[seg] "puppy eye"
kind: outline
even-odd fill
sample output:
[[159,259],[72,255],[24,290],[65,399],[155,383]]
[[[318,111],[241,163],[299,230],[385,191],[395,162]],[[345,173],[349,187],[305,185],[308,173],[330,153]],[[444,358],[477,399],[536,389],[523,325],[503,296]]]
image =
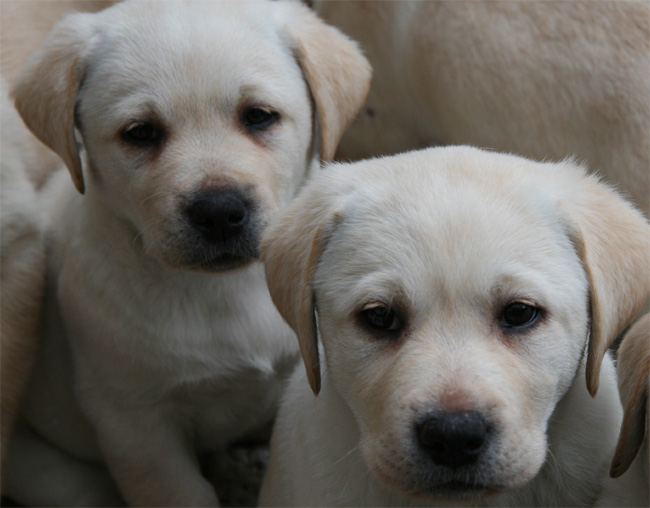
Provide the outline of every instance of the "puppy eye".
[[361,316],[366,325],[372,329],[391,332],[401,331],[402,325],[401,321],[393,309],[389,307],[381,305],[377,305],[365,309],[361,312]]
[[506,330],[519,330],[527,328],[534,325],[539,320],[540,314],[540,309],[530,304],[523,302],[512,302],[504,308],[500,317],[500,323],[502,328]]
[[254,130],[264,130],[276,123],[279,119],[279,114],[266,108],[258,107],[246,108],[242,115],[242,122],[246,128]]
[[162,132],[152,124],[148,123],[136,123],[127,127],[121,134],[122,139],[131,145],[143,147],[154,146],[158,144],[162,137]]

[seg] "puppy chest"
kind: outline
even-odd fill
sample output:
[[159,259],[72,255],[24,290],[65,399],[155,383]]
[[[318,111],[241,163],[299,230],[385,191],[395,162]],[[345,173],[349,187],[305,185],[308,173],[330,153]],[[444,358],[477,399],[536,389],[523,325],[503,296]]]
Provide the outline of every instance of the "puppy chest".
[[225,445],[233,441],[257,432],[265,427],[273,418],[278,405],[281,391],[281,379],[273,372],[266,372],[253,368],[242,370],[239,375],[226,379],[208,380],[197,386],[189,387],[176,392],[174,398],[177,411],[184,416],[187,428],[198,450],[208,451]]

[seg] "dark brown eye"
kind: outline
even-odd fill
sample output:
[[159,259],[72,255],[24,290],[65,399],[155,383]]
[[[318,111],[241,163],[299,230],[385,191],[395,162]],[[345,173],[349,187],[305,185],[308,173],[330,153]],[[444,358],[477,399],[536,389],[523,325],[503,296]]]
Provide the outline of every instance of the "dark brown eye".
[[400,319],[392,308],[380,305],[376,305],[365,309],[361,312],[361,316],[365,324],[369,327],[376,330],[391,332],[397,332],[401,330],[402,324]]
[[258,107],[246,108],[242,115],[242,122],[247,129],[254,130],[264,130],[276,123],[279,119],[279,114],[266,108]]
[[121,136],[124,141],[134,146],[143,147],[148,147],[155,146],[160,143],[162,136],[162,131],[152,124],[143,122],[132,124],[122,131]]
[[533,305],[523,302],[512,302],[503,309],[500,319],[500,324],[503,329],[516,331],[525,329],[533,325],[538,321],[540,314],[540,310]]

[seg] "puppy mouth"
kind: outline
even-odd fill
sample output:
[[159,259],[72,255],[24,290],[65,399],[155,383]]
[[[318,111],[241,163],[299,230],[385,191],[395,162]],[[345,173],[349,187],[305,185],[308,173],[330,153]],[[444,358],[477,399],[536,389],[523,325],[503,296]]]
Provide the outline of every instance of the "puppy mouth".
[[508,489],[501,486],[474,482],[472,481],[455,480],[444,483],[421,484],[414,488],[402,491],[406,496],[419,501],[429,503],[444,503],[464,505],[475,502],[501,494]]
[[181,264],[184,268],[194,271],[211,272],[223,272],[243,267],[259,259],[259,235],[256,229],[228,242],[217,242],[207,241],[203,238],[199,238],[195,235],[189,235],[184,242],[185,246]]
[[372,469],[380,483],[392,490],[396,491],[412,499],[428,503],[432,502],[441,503],[456,503],[465,504],[503,493],[507,488],[493,481],[480,471],[473,468],[468,470],[458,471],[437,471],[428,467],[421,469],[417,467],[413,469],[402,470],[401,474],[396,471],[392,473],[381,469]]
[[[193,272],[214,273],[230,271],[245,267],[259,259],[259,232],[255,230],[239,238],[226,242],[212,242],[207,240],[193,231],[185,229],[180,234],[172,232],[157,242],[149,249],[148,254],[159,260],[164,265],[173,270],[185,270]],[[156,249],[155,247],[162,244],[167,249]]]
[[464,505],[501,494],[507,489],[494,485],[490,485],[468,481],[457,480],[444,483],[420,484],[407,489],[397,488],[398,491],[410,498],[420,502],[431,503],[455,504]]
[[220,272],[232,270],[245,266],[259,258],[256,256],[249,256],[227,253],[222,253],[211,257],[207,257],[199,262],[200,263],[188,267],[188,269],[205,272]]

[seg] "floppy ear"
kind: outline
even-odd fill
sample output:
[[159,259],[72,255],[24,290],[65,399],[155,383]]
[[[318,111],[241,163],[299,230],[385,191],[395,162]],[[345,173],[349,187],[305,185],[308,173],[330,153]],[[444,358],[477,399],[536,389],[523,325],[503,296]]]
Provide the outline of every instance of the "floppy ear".
[[650,226],[646,218],[637,210],[606,185],[593,176],[585,176],[580,183],[580,188],[571,200],[564,203],[574,229],[572,239],[586,272],[590,288],[591,327],[586,372],[588,390],[593,397],[598,391],[601,362],[608,348],[635,316],[650,294]]
[[12,94],[18,111],[26,124],[36,137],[55,152],[62,158],[69,170],[76,188],[83,194],[84,190],[84,183],[79,150],[75,136],[74,113],[76,97],[83,78],[84,67],[81,61],[82,54],[88,45],[94,32],[93,14],[71,14],[56,26],[45,41],[41,49],[31,56],[21,74]]
[[309,382],[314,394],[318,394],[320,387],[320,364],[318,346],[318,330],[312,281],[318,263],[327,244],[341,217],[339,213],[332,211],[324,192],[319,192],[318,185],[310,184],[265,231],[261,243],[261,258],[265,265],[267,281],[271,296],[280,313],[297,335],[301,353]]
[[618,442],[611,466],[610,475],[614,478],[619,477],[627,470],[639,451],[645,438],[648,413],[648,406],[650,375],[650,313],[640,319],[626,334],[619,349],[617,367],[619,390],[624,408],[624,416]]
[[360,50],[357,44],[335,28],[326,24],[307,8],[300,4],[289,4],[295,11],[295,17],[286,25],[286,29],[294,41],[297,58],[310,89],[315,102],[320,138],[320,155],[322,161],[331,161],[334,157],[337,146],[345,130],[357,113],[364,102],[369,89],[372,70],[369,63]]

